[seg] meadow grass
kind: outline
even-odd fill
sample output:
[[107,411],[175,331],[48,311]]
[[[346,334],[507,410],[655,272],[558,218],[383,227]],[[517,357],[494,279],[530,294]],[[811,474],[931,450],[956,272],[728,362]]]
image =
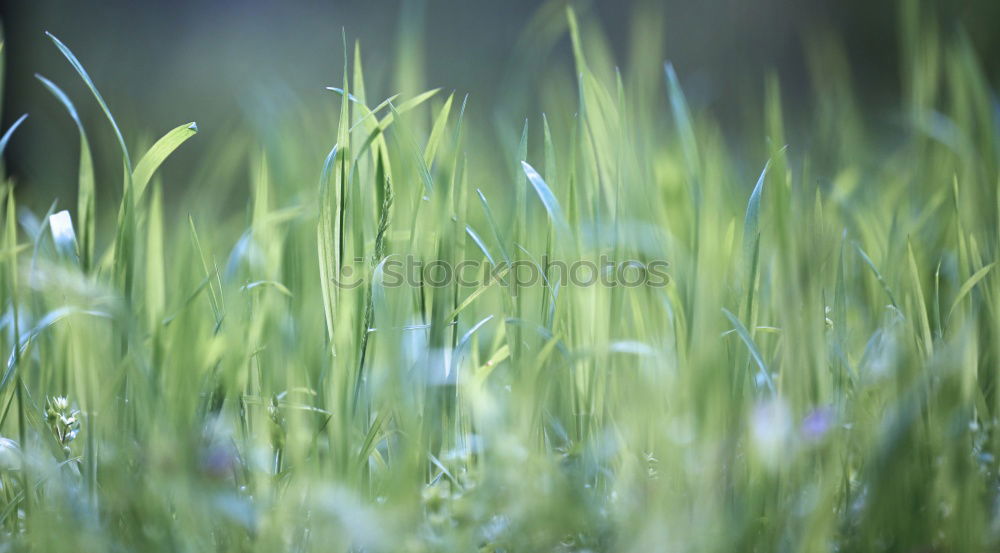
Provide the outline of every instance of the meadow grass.
[[[571,37],[575,83],[553,75],[545,84],[546,113],[525,123],[502,121],[505,150],[482,147],[465,107],[476,99],[435,90],[375,100],[366,92],[360,47],[344,45],[344,73],[329,93],[339,107],[322,114],[298,114],[326,125],[320,138],[277,126],[265,136],[201,145],[195,123],[184,123],[143,149],[118,125],[94,82],[68,46],[49,36],[91,93],[74,99],[41,75],[39,94],[51,93],[79,129],[79,201],[37,215],[17,206],[14,182],[4,183],[0,347],[8,355],[0,380],[0,551],[817,551],[990,551],[1000,544],[998,500],[1000,282],[992,272],[1000,245],[1000,172],[995,100],[967,38],[959,32],[943,33],[917,2],[902,2],[900,26],[905,63],[897,135],[886,141],[858,104],[843,49],[829,36],[808,46],[816,93],[808,115],[785,115],[777,77],[767,80],[756,137],[732,141],[707,113],[689,110],[682,75],[658,58],[654,28],[638,29],[628,71],[619,71],[593,22],[568,11],[549,15],[532,31],[539,42]],[[403,256],[423,261],[516,263],[539,267],[548,278],[529,284],[387,286],[387,261]],[[667,286],[574,286],[550,275],[541,259],[598,261],[604,255],[616,260],[669,261]],[[109,130],[84,128],[75,106],[96,100],[113,132],[122,170],[120,197],[97,197],[90,139]],[[204,151],[196,185],[169,203],[157,170],[177,147]],[[213,184],[245,168],[250,176],[243,190]],[[420,77],[415,61],[402,71],[400,90],[412,90]],[[16,123],[2,136],[0,151],[16,137]],[[358,287],[336,285],[360,274]]]

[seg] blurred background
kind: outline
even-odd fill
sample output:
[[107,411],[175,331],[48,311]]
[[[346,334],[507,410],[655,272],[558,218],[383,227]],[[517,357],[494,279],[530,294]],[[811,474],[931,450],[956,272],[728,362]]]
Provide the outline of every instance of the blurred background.
[[[5,164],[28,204],[43,211],[56,196],[64,206],[75,201],[78,138],[69,117],[33,76],[37,72],[59,84],[77,104],[94,144],[100,194],[119,194],[120,173],[110,129],[81,83],[42,31],[52,31],[76,53],[106,98],[132,148],[147,146],[164,132],[184,122],[197,121],[202,133],[163,168],[174,189],[196,181],[203,187],[212,180],[193,176],[217,143],[239,141],[249,149],[297,135],[307,146],[299,160],[313,166],[288,174],[317,175],[322,155],[334,142],[338,96],[323,87],[340,86],[343,58],[342,31],[350,44],[360,42],[370,105],[398,91],[405,95],[436,86],[469,97],[469,117],[487,122],[494,134],[470,139],[502,144],[528,118],[536,121],[546,101],[576,102],[575,97],[556,97],[540,83],[572,83],[572,61],[562,2],[437,0],[364,1],[192,0],[153,1],[7,0],[0,2],[5,44],[3,128],[25,112],[31,115],[8,148]],[[617,0],[574,3],[590,34],[604,33],[608,50],[626,73],[642,62],[654,86],[662,87],[661,61],[672,60],[694,108],[712,112],[726,133],[739,134],[755,117],[731,106],[761,105],[746,98],[762,98],[764,76],[772,69],[780,75],[783,95],[791,114],[810,108],[807,99],[815,95],[806,61],[806,44],[819,38],[838,41],[848,61],[854,89],[866,113],[891,125],[900,83],[897,2],[861,0],[660,0]],[[992,82],[1000,69],[1000,34],[993,32],[1000,21],[1000,1],[950,0],[935,7],[952,31],[968,33]],[[239,178],[239,171],[220,178]]]

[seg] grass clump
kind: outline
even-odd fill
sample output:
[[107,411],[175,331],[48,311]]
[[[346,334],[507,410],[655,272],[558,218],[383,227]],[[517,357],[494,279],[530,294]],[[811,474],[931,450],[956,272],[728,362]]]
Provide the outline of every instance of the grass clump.
[[[181,124],[138,156],[71,48],[51,37],[94,97],[70,99],[54,82],[39,76],[80,130],[79,202],[69,214],[58,205],[41,217],[18,208],[13,183],[5,181],[0,279],[1,345],[7,356],[0,387],[0,549],[108,551],[988,551],[1000,543],[998,500],[1000,285],[992,270],[1000,250],[998,136],[991,94],[967,40],[940,33],[916,3],[903,4],[905,59],[901,138],[891,148],[878,143],[854,98],[842,52],[831,38],[810,47],[818,93],[812,115],[790,124],[776,79],[768,80],[756,138],[735,149],[707,113],[691,112],[681,76],[640,47],[626,72],[615,70],[603,42],[569,10],[551,25],[572,37],[575,84],[552,78],[548,91],[558,102],[503,138],[507,151],[486,148],[462,97],[435,91],[372,102],[366,90],[359,49],[346,48],[338,108],[320,116],[325,159],[309,137],[275,125],[263,151],[238,140],[219,145],[198,144],[196,124]],[[97,197],[90,139],[73,104],[98,102],[121,148],[121,201]],[[669,262],[671,277],[660,286],[580,285],[555,272],[556,262],[603,261]],[[206,151],[200,183],[216,182],[234,167],[250,167],[246,189],[199,186],[169,205],[157,170],[179,146]],[[435,281],[431,267],[485,261],[507,268],[472,285]],[[414,281],[393,284],[394,259],[422,262]],[[242,214],[224,216],[233,197],[246,198]],[[516,271],[533,269],[543,277],[524,284]],[[3,149],[22,118],[0,140]]]

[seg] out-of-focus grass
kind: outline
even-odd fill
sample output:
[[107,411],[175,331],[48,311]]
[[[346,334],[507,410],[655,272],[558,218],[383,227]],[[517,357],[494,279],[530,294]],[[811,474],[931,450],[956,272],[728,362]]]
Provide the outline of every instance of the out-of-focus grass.
[[[4,363],[0,393],[0,550],[162,551],[989,551],[999,545],[997,435],[1000,282],[991,273],[1000,247],[997,129],[993,95],[962,33],[943,34],[915,1],[902,3],[901,20],[905,56],[902,137],[884,144],[853,98],[848,64],[833,37],[809,45],[817,91],[813,119],[785,118],[777,79],[768,80],[757,142],[731,145],[707,115],[689,111],[681,76],[642,46],[659,32],[650,23],[637,32],[631,68],[621,74],[594,26],[568,12],[551,31],[571,34],[578,82],[546,82],[547,116],[513,123],[505,152],[473,146],[464,97],[435,92],[379,100],[366,93],[360,51],[346,47],[338,113],[299,115],[330,122],[325,162],[291,125],[221,144],[199,144],[194,124],[181,125],[147,149],[134,147],[97,90],[69,49],[52,37],[94,96],[69,99],[54,82],[40,81],[76,121],[74,103],[99,101],[119,140],[123,178],[120,204],[96,196],[87,131],[80,125],[79,202],[40,215],[17,209],[12,182],[5,182],[0,283]],[[566,259],[669,260],[673,279],[666,288],[582,287],[546,280],[527,287],[385,286],[384,260],[406,255],[429,261]],[[168,209],[156,169],[176,147],[203,149],[204,171],[178,208]],[[210,184],[248,164],[251,177],[242,191]],[[337,287],[349,267],[367,278],[358,288]],[[246,213],[228,217],[223,205],[244,195]],[[114,218],[113,233],[98,235],[100,218]]]

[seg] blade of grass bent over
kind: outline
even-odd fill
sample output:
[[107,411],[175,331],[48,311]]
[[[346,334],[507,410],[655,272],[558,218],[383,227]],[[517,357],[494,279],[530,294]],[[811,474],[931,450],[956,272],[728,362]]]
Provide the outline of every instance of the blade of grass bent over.
[[76,71],[97,101],[106,117],[112,126],[122,153],[124,164],[130,177],[132,170],[132,164],[125,141],[120,129],[103,97],[98,90],[96,86],[83,66],[69,48],[50,32],[46,31],[45,33],[52,41],[71,65]]
[[93,263],[95,236],[96,200],[95,187],[95,178],[90,144],[81,120],[74,105],[65,93],[51,81],[36,73],[36,78],[57,98],[67,111],[77,127],[80,139],[80,155],[78,177],[78,191],[77,214],[79,229],[79,250],[81,265],[84,271],[88,271]]
[[175,127],[158,140],[142,157],[133,172],[134,200],[137,202],[141,200],[144,191],[153,174],[171,153],[175,150],[184,142],[193,136],[199,131],[196,122],[192,122]]

